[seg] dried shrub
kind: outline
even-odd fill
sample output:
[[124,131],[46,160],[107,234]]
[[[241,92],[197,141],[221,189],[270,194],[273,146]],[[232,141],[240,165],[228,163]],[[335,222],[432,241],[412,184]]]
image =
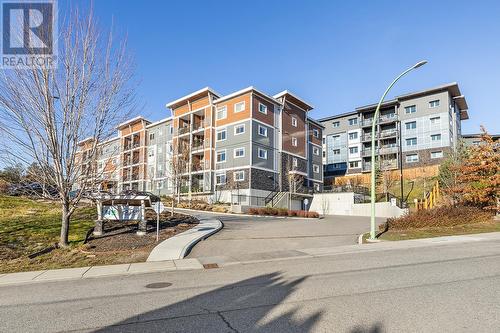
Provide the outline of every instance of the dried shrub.
[[[444,206],[432,209],[422,210],[397,218],[390,218],[386,221],[389,230],[403,230],[436,227],[450,227],[469,224],[483,223],[491,221],[493,214],[491,211],[486,211],[478,207],[466,206]],[[379,226],[379,230],[385,230],[386,226],[385,224]]]
[[255,215],[259,215],[259,209],[257,208],[249,208],[248,213],[248,214]]
[[308,211],[307,213],[307,217],[310,218],[319,218],[319,213],[314,211]]
[[213,206],[212,209],[213,212],[225,213],[227,212],[227,208],[222,206]]
[[278,215],[281,216],[288,216],[288,210],[284,208],[278,208]]

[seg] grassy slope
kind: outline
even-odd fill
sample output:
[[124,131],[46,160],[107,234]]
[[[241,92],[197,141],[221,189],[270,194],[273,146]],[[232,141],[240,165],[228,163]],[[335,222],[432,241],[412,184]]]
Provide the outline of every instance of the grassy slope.
[[[18,197],[0,196],[0,246],[7,246],[17,253],[25,255],[54,244],[58,243],[61,223],[61,210],[58,202],[44,202]],[[96,215],[95,208],[89,207],[81,207],[73,214],[72,219],[69,238],[71,243],[75,245],[83,241],[87,232],[93,225],[93,220]]]

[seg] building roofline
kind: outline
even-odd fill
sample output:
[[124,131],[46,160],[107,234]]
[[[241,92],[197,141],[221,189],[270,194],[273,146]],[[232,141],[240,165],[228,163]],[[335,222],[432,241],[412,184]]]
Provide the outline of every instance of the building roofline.
[[319,122],[319,121],[309,117],[307,117],[307,120],[322,128],[324,128],[326,127]]
[[119,129],[131,123],[136,122],[140,120],[143,120],[147,122],[147,123],[151,123],[150,121],[143,117],[144,116],[139,115],[120,124],[115,128]]
[[288,95],[294,98],[304,104],[308,109],[307,111],[314,109],[314,106],[307,102],[303,99],[294,94],[290,91],[288,90],[284,90],[274,95],[273,98],[277,99],[283,97],[284,95]]
[[224,96],[222,96],[218,99],[214,100],[214,104],[221,103],[235,97],[246,93],[253,92],[254,92],[268,99],[274,103],[279,104],[280,104],[280,102],[269,95],[259,90],[253,86],[249,86],[249,87],[244,88],[237,91]]
[[172,108],[175,105],[183,101],[191,98],[202,93],[207,92],[211,93],[217,96],[218,97],[223,96],[211,88],[207,86],[194,92],[179,98],[173,101],[166,104],[167,109],[168,108]]
[[[464,138],[480,138],[482,135],[482,133],[473,133],[471,134],[462,134],[461,137]],[[500,138],[500,134],[491,134],[489,133],[487,134],[493,138]]]
[[332,120],[339,118],[346,117],[344,116],[356,115],[357,113],[357,111],[350,111],[341,114],[330,116],[318,119],[317,121],[320,122],[324,122]]
[[160,124],[164,122],[168,122],[166,121],[172,120],[172,117],[168,117],[163,119],[162,119],[155,122],[153,122],[147,125],[146,128],[150,128]]

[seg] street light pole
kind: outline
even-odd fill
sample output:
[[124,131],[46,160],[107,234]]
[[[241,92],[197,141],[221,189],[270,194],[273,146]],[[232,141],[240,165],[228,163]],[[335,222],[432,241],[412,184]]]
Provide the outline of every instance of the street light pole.
[[[371,221],[370,219],[371,224],[370,239],[374,240],[376,235],[375,230],[375,131],[377,123],[378,116],[380,112],[380,108],[383,101],[390,90],[399,79],[411,71],[426,64],[428,62],[424,60],[417,63],[403,72],[395,78],[385,91],[380,100],[377,106],[372,122],[371,145]],[[402,154],[401,150],[399,153]]]

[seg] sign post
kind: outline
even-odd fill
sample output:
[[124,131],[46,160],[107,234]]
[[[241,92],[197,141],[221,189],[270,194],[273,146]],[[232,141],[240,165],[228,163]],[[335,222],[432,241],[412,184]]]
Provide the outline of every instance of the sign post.
[[159,237],[160,219],[160,214],[165,208],[165,207],[161,201],[157,201],[154,207],[154,209],[157,214],[157,219],[156,236],[156,240],[157,242],[159,241]]

